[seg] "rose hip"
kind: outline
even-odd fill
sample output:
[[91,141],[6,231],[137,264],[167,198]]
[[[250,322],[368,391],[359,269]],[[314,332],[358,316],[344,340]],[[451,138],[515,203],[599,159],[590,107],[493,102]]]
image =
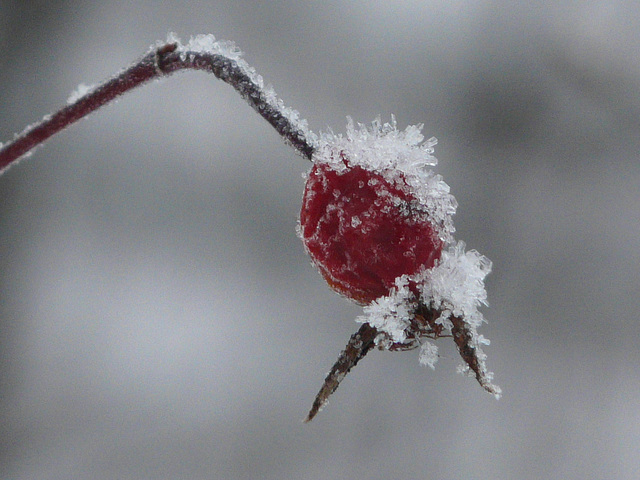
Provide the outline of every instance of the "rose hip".
[[360,304],[367,304],[380,297],[388,294],[396,278],[404,274],[413,275],[422,267],[431,268],[440,256],[443,245],[422,206],[401,186],[402,175],[368,170],[358,165],[352,167],[344,152],[339,153],[345,168],[336,169],[333,164],[315,163],[306,182],[300,218],[300,233],[306,248],[313,262],[331,287],[340,293]]

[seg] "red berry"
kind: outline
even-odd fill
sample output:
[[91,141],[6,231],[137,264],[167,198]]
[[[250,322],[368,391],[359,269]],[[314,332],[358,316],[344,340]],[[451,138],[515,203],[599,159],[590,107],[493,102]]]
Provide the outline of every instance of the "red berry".
[[326,163],[315,163],[306,182],[300,218],[300,235],[312,260],[331,287],[340,293],[361,304],[367,304],[378,298],[389,294],[396,278],[404,274],[413,275],[423,267],[431,268],[440,256],[443,245],[425,207],[411,194],[401,173],[371,171],[359,165],[352,166],[343,150],[339,154],[343,164],[340,169]]

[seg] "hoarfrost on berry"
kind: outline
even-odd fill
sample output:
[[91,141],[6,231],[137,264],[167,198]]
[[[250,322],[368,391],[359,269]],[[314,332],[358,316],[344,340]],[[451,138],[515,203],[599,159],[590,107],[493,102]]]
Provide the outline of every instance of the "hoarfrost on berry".
[[406,333],[415,311],[416,305],[415,298],[408,286],[408,276],[404,275],[396,279],[395,286],[391,291],[389,295],[378,298],[368,305],[363,307],[364,315],[357,317],[356,321],[360,323],[368,323],[382,333],[386,334],[392,343],[404,343],[407,337]]
[[[346,135],[329,132],[321,134],[313,158],[315,164],[324,164],[339,172],[358,166],[381,175],[387,181],[415,199],[415,205],[421,208],[415,214],[421,214],[420,210],[427,211],[431,222],[437,227],[440,239],[449,244],[453,239],[454,230],[452,219],[458,204],[443,179],[429,168],[437,164],[437,160],[433,155],[437,141],[434,136],[425,141],[422,132],[423,125],[408,126],[404,131],[398,130],[396,119],[392,115],[390,123],[383,123],[379,117],[369,126],[360,123],[356,125],[350,117],[348,121]],[[348,166],[345,162],[344,158],[348,158]]]
[[484,320],[478,308],[488,303],[483,280],[491,269],[491,262],[475,250],[465,251],[465,244],[454,240],[453,216],[458,205],[444,180],[431,169],[437,164],[432,152],[436,139],[423,140],[422,125],[410,126],[400,132],[393,116],[390,123],[384,123],[378,118],[369,126],[348,121],[346,134],[325,133],[320,136],[312,158],[314,165],[307,177],[298,231],[313,262],[332,288],[364,306],[357,321],[375,328],[377,335],[373,341],[380,349],[407,350],[420,346],[419,363],[433,368],[438,360],[438,348],[430,340],[447,334],[453,338],[465,363],[461,371],[474,375],[486,390],[498,397],[501,389],[491,383],[492,373],[487,371],[482,347],[490,342],[476,331]]
[[[334,144],[327,144],[323,155],[314,156],[314,164],[307,178],[300,217],[299,233],[313,262],[332,288],[364,306],[390,294],[398,277],[415,274],[425,267],[432,267],[439,256],[448,232],[440,228],[447,222],[435,219],[430,209],[417,198],[404,173],[393,166],[400,163],[402,155],[397,154],[407,145],[397,139],[403,136],[388,124],[384,128],[374,123],[374,129],[348,130],[349,141],[332,135],[325,137],[325,142],[334,139]],[[384,153],[375,164],[362,160],[376,155],[382,149]],[[381,131],[397,138],[390,142],[379,135]],[[368,155],[368,149],[373,149],[374,154]]]

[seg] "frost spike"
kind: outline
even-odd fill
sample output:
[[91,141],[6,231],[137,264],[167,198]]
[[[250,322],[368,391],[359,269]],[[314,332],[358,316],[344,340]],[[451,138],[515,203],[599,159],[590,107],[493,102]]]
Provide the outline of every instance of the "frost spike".
[[311,421],[327,402],[331,394],[336,391],[340,383],[351,369],[366,355],[371,348],[375,346],[374,341],[378,333],[377,329],[365,322],[356,333],[352,335],[345,349],[341,353],[338,359],[325,379],[324,383],[317,395],[314,401],[311,409],[308,415],[304,421],[307,423]]

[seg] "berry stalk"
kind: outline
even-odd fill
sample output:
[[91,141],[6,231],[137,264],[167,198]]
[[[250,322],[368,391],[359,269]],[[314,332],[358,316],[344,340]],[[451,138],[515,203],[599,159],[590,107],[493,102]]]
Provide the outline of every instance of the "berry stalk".
[[179,41],[169,41],[153,48],[135,64],[58,111],[29,126],[11,141],[0,145],[0,174],[21,158],[25,156],[52,136],[125,93],[154,79],[165,77],[182,70],[201,70],[212,74],[217,78],[232,86],[265,120],[271,124],[287,143],[294,147],[302,156],[310,160],[314,151],[315,136],[298,117],[296,112],[285,107],[272,90],[263,86],[261,77],[240,58],[239,54],[232,45],[221,45],[214,41],[213,36],[197,36],[184,47]]

